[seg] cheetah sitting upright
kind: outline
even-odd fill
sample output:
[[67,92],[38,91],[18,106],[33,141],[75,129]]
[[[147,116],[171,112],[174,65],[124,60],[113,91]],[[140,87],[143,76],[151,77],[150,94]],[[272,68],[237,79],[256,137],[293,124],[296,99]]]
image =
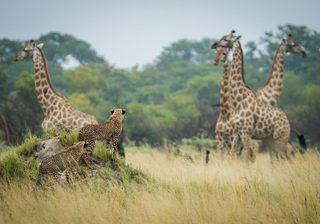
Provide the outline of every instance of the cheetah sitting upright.
[[37,181],[37,185],[43,185],[44,181],[46,181],[49,177],[59,182],[68,182],[68,174],[76,165],[77,167],[79,160],[80,162],[81,157],[88,145],[83,140],[71,146],[66,150],[54,155],[44,159],[41,163],[39,169],[39,176]]
[[[107,146],[111,139],[113,148],[113,152],[112,154],[114,160],[116,157],[118,152],[117,143],[118,145],[118,140],[122,130],[122,122],[124,118],[124,115],[126,111],[123,109],[113,109],[111,112],[111,116],[102,124],[96,124],[98,125],[93,124],[87,125],[80,129],[79,134],[79,140],[87,142],[90,150],[89,154],[90,152],[91,154],[93,150],[95,145],[95,141],[98,140],[104,140]],[[84,159],[88,166],[89,165],[86,157]]]

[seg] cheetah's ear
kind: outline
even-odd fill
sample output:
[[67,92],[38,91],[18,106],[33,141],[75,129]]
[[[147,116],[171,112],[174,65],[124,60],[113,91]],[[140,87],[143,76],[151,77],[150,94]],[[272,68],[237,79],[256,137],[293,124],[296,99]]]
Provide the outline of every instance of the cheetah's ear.
[[115,109],[111,110],[111,114],[115,113],[114,112],[114,110]]
[[123,115],[127,112],[126,111],[125,109],[122,109],[122,113]]

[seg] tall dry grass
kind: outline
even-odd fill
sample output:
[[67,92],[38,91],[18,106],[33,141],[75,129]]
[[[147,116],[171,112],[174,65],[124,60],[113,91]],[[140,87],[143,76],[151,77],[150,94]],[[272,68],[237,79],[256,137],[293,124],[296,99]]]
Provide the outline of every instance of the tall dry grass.
[[143,223],[320,223],[320,155],[314,151],[310,151],[303,156],[297,156],[290,162],[284,161],[271,165],[269,155],[259,155],[255,164],[249,164],[236,160],[224,160],[217,156],[212,156],[209,164],[205,165],[201,156],[192,163],[183,159],[183,157],[175,157],[169,154],[157,152],[141,153],[132,151],[127,153],[127,162],[150,173],[156,181],[146,185],[131,184],[122,186],[110,185],[107,189],[98,183],[71,186],[67,188],[59,187],[45,191],[37,189],[31,184],[0,184],[0,223]]

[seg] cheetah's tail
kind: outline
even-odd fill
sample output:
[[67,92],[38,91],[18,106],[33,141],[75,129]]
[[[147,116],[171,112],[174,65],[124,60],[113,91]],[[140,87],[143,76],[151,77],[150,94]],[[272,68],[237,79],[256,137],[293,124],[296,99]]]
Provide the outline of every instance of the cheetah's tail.
[[306,151],[307,147],[306,139],[305,139],[304,135],[295,129],[293,128],[291,128],[291,132],[292,130],[297,136],[299,143],[299,144],[301,148],[299,151],[301,152],[299,153],[304,153]]

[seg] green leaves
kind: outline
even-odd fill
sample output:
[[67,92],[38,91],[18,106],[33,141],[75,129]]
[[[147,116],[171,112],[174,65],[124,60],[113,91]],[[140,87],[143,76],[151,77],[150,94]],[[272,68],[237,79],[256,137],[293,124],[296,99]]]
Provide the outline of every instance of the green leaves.
[[8,64],[12,63],[15,58],[15,54],[19,51],[20,51],[22,47],[22,43],[18,41],[10,40],[5,38],[0,40],[0,64]]
[[163,67],[167,66],[173,62],[180,61],[187,61],[192,62],[198,64],[209,64],[212,59],[212,51],[209,46],[212,44],[212,40],[208,39],[209,38],[205,38],[200,41],[192,41],[185,39],[183,39],[173,43],[169,46],[164,48],[164,49],[156,61],[158,67]]
[[44,51],[47,52],[46,55],[47,59],[55,63],[59,63],[67,61],[67,56],[69,55],[76,59],[81,65],[88,63],[101,63],[105,62],[103,57],[97,55],[97,53],[93,50],[89,44],[70,35],[66,34],[62,34],[57,32],[52,32],[47,34],[40,37],[38,41],[39,43],[42,42],[44,43]]
[[[175,141],[194,136],[200,132],[208,136],[214,136],[215,123],[220,110],[211,106],[219,103],[220,80],[222,72],[222,66],[212,66],[211,61],[216,54],[209,48],[213,41],[207,37],[197,41],[183,39],[175,42],[164,48],[153,64],[141,68],[119,69],[107,63],[89,44],[70,35],[52,32],[40,37],[37,42],[44,42],[43,51],[47,58],[49,71],[54,88],[61,92],[78,110],[95,115],[100,122],[104,121],[109,115],[109,111],[116,107],[126,108],[127,112],[124,125],[127,138],[137,143],[147,143],[153,145],[162,144],[164,138]],[[303,59],[296,55],[288,55],[286,59],[286,69],[284,91],[280,99],[280,107],[286,111],[293,127],[305,132],[307,137],[314,141],[320,141],[320,137],[314,134],[320,124],[317,118],[320,113],[319,91],[320,77],[319,49],[320,37],[319,33],[304,26],[283,25],[275,32],[267,32],[263,35],[261,43],[249,42],[244,49],[245,57],[245,78],[249,86],[256,89],[262,86],[267,79],[276,47],[289,32],[304,46],[308,54],[308,59]],[[0,128],[8,143],[14,143],[20,141],[29,128],[33,133],[41,133],[40,125],[44,115],[41,110],[34,91],[34,85],[33,68],[31,60],[17,63],[11,63],[14,54],[22,48],[22,42],[3,39],[0,42]],[[62,66],[70,57],[74,59],[81,65],[73,69],[64,70]]]
[[24,171],[24,162],[22,158],[15,152],[9,152],[0,162],[0,168],[3,173],[3,175],[7,180],[18,179],[22,178],[26,175]]
[[[302,76],[304,80],[310,81],[314,78],[316,74],[319,74],[319,59],[320,53],[319,51],[320,33],[305,26],[297,26],[289,24],[285,25],[278,26],[278,30],[276,33],[270,32],[266,32],[263,38],[257,49],[251,42],[247,46],[246,61],[257,62],[257,68],[259,68],[266,72],[270,71],[273,56],[277,47],[282,41],[282,39],[287,37],[288,34],[292,34],[293,38],[299,42],[305,49],[308,55],[309,56],[305,59],[297,55],[287,55],[285,62],[287,71],[289,70],[294,72],[296,74]],[[253,55],[256,55],[258,60],[253,61],[252,59]]]

